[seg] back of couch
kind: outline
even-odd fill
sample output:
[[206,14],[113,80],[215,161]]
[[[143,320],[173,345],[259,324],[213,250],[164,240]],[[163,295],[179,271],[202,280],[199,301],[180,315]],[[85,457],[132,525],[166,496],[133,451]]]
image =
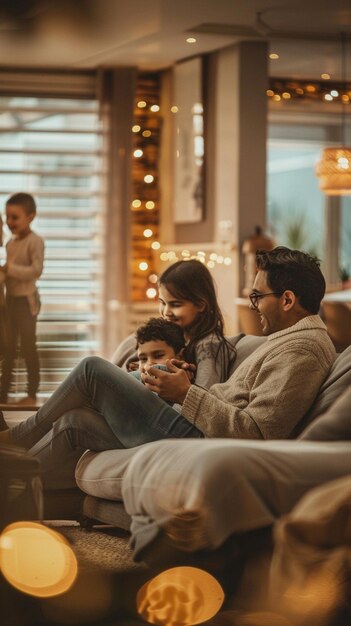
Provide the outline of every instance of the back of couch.
[[351,386],[351,345],[338,355],[313,404],[296,429],[293,433],[292,438],[296,437],[314,420],[326,412],[329,408],[343,393],[347,388]]

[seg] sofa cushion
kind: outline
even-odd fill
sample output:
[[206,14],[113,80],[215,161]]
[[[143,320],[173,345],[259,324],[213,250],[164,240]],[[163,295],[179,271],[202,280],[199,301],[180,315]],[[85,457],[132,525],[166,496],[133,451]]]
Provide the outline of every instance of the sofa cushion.
[[261,441],[216,439],[163,440],[139,447],[125,474],[122,490],[126,510],[132,517],[132,545],[136,556],[155,538],[162,528],[168,538],[184,550],[214,549],[223,543],[231,534],[245,532],[273,524],[275,519],[288,512],[306,491],[318,485],[350,473],[351,467],[350,443],[346,442],[280,441]]
[[351,346],[338,355],[326,379],[321,387],[317,396],[313,404],[301,422],[300,427],[299,434],[312,422],[319,416],[325,413],[332,404],[337,401],[346,389],[351,386]]
[[136,448],[125,449],[109,450],[101,452],[86,451],[77,463],[75,476],[78,487],[83,491],[88,494],[109,500],[122,500],[121,491],[121,485],[123,476],[129,464],[135,453]]
[[351,385],[349,385],[340,398],[329,407],[328,411],[318,418],[304,430],[299,438],[318,441],[351,441]]

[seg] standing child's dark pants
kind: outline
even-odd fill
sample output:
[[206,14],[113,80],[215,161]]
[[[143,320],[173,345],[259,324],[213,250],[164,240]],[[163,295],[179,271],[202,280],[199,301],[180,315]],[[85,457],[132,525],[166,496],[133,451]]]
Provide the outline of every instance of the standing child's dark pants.
[[8,296],[6,302],[8,317],[8,330],[9,334],[5,351],[5,357],[3,363],[1,381],[1,391],[0,400],[6,402],[10,386],[13,367],[17,352],[18,342],[20,340],[21,353],[22,353],[26,364],[28,380],[27,386],[28,386],[27,392],[28,396],[35,398],[39,385],[39,361],[36,344],[36,324],[37,316],[32,314],[30,308],[27,296],[18,296],[16,297]]

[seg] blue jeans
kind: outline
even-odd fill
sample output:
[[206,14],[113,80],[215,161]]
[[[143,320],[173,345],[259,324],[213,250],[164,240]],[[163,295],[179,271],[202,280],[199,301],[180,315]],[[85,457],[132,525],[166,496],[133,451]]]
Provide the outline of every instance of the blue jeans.
[[[99,450],[122,448],[130,448],[152,441],[169,438],[202,438],[203,434],[183,416],[127,373],[109,362],[98,357],[87,357],[77,365],[37,413],[15,426],[11,431],[11,439],[16,443],[28,449],[41,459],[44,471],[44,483],[52,488],[60,488],[68,486],[67,481],[78,458],[86,449]],[[57,476],[63,472],[67,479],[63,485],[59,479],[54,487],[56,470]],[[45,477],[46,471],[52,478],[48,482]]]

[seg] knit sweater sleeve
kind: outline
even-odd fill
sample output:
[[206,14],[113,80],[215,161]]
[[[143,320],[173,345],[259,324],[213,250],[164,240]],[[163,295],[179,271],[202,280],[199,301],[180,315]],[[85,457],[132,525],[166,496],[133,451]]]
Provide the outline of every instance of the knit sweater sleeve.
[[235,389],[239,371],[234,374],[228,382],[226,398],[216,396],[216,385],[213,390],[207,391],[195,385],[190,388],[183,404],[182,414],[208,437],[220,437],[258,439],[271,439],[288,438],[296,425],[302,418],[312,403],[320,387],[328,372],[330,365],[316,352],[300,345],[284,348],[284,358],[281,358],[281,348],[272,350],[265,358],[258,369],[239,382],[243,392],[238,393]]

